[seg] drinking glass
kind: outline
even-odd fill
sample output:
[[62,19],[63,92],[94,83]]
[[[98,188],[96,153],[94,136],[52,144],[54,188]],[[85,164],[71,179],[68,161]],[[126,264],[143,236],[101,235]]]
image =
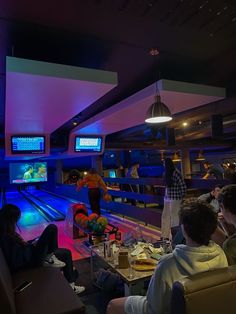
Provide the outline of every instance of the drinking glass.
[[163,250],[163,254],[167,254],[172,252],[172,244],[170,240],[163,240],[162,244],[160,246],[162,249]]
[[119,258],[118,260],[119,251],[115,252],[113,254],[113,261],[112,262],[115,267],[117,267],[119,264]]
[[105,243],[101,242],[97,245],[99,253],[99,254],[103,254],[104,256],[104,244]]
[[129,250],[128,255],[129,268],[128,269],[128,276],[126,276],[130,279],[133,279],[134,277],[134,271],[132,267],[132,264],[134,260],[134,258],[131,254],[131,250]]

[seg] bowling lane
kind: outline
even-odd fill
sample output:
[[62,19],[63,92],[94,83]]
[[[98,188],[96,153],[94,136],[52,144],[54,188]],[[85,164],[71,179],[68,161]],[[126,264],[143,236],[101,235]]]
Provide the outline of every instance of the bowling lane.
[[11,204],[17,205],[21,210],[21,217],[18,224],[20,228],[21,227],[46,223],[47,221],[34,206],[29,203],[19,192],[15,191],[16,192],[6,192],[6,203]]
[[44,191],[35,189],[33,190],[28,191],[28,192],[35,196],[39,198],[44,202],[61,213],[65,215],[66,215],[67,210],[72,203],[77,203],[78,201],[70,199],[70,198],[67,199],[59,197],[60,196],[53,195]]

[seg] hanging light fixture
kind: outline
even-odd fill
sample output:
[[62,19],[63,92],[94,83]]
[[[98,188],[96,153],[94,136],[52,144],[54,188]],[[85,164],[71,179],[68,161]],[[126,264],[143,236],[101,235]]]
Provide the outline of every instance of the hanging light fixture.
[[202,150],[200,150],[195,160],[198,161],[204,161],[206,159],[204,155]]
[[161,101],[160,92],[159,94],[158,85],[156,81],[156,94],[154,99],[155,99],[154,103],[150,106],[146,114],[146,117],[145,122],[148,123],[162,123],[167,122],[172,120],[171,112],[170,111],[168,107],[163,103]]
[[181,161],[180,154],[178,152],[174,152],[173,157],[172,155],[172,160],[173,162],[177,162]]

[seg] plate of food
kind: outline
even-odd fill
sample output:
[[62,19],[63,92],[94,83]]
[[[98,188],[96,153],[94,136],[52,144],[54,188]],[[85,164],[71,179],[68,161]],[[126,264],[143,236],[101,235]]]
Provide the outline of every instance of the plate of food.
[[132,268],[135,270],[140,271],[144,271],[155,270],[157,263],[158,262],[152,259],[146,258],[148,259],[139,259],[135,260],[132,264]]

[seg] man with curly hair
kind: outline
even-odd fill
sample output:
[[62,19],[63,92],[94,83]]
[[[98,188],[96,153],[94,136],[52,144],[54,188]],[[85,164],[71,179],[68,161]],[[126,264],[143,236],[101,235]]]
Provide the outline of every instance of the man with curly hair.
[[213,210],[211,204],[194,199],[183,202],[179,214],[181,227],[184,236],[186,240],[186,244],[177,245],[172,253],[166,255],[160,260],[156,269],[151,279],[146,296],[131,296],[126,298],[114,299],[108,305],[107,314],[113,314],[111,313],[121,314],[125,313],[129,314],[133,314],[137,313],[142,314],[165,314],[169,313],[172,288],[173,283],[183,278],[194,274],[219,268],[223,268],[228,266],[226,257],[222,249],[216,244],[210,240],[213,233],[217,226],[217,215]]

